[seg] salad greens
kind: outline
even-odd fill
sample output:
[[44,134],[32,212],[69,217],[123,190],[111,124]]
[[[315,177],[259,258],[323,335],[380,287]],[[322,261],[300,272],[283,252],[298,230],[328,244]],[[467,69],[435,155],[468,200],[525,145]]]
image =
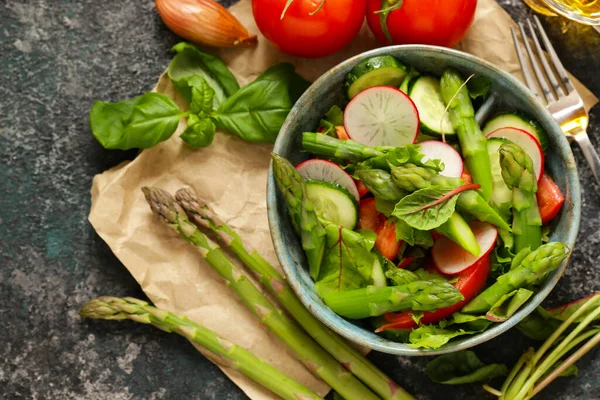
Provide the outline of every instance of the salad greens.
[[487,365],[480,361],[476,354],[472,351],[460,351],[439,356],[428,363],[426,367],[426,374],[434,382],[451,385],[471,383],[489,380],[501,376],[507,375],[509,369],[503,364],[491,364]]
[[[502,124],[522,120],[505,113],[502,120],[493,119],[495,129],[507,129],[515,142],[494,134],[489,142],[474,118],[475,109],[471,100],[486,96],[490,86],[487,78],[474,76],[467,83],[456,70],[445,70],[440,79],[429,75],[417,86],[410,83],[419,73],[386,56],[358,64],[348,75],[345,86],[353,107],[331,107],[319,122],[317,133],[305,132],[302,136],[302,150],[319,158],[303,164],[301,177],[290,163],[273,154],[273,173],[307,257],[309,270],[317,292],[334,312],[351,319],[371,318],[377,333],[405,342],[410,347],[437,349],[457,337],[478,333],[513,316],[534,294],[542,280],[565,261],[570,251],[564,244],[556,242],[541,244],[541,221],[536,199],[536,182],[533,161],[543,159],[543,155],[528,156],[532,148],[519,137],[518,129]],[[472,360],[471,370],[444,380],[456,383],[493,376],[501,371],[500,367],[488,367]],[[445,143],[442,122],[447,113],[458,142],[459,146]],[[413,139],[411,128],[420,125],[412,118],[426,118],[428,137]],[[308,199],[304,192],[317,182],[329,185]],[[387,83],[385,76],[392,63],[396,74]],[[407,102],[403,90],[418,97],[414,102]],[[504,208],[500,209],[489,199],[503,199]],[[349,190],[353,178],[361,186]],[[399,86],[400,90],[389,89],[392,82]],[[542,140],[544,134],[539,130],[537,140]],[[301,218],[304,209],[310,218]]]
[[232,73],[218,57],[203,52],[191,44],[182,42],[172,47],[176,54],[168,67],[168,75],[177,91],[189,105],[189,110],[183,112],[173,100],[163,94],[150,92],[129,100],[116,103],[95,101],[90,114],[90,125],[93,135],[104,148],[125,150],[135,148],[147,149],[170,138],[176,130],[181,118],[187,117],[186,128],[181,136],[182,140],[192,148],[206,147],[212,143],[217,127],[224,129],[250,142],[273,143],[290,109],[309,84],[295,72],[291,64],[284,63],[273,66],[259,76],[256,80],[241,88]]

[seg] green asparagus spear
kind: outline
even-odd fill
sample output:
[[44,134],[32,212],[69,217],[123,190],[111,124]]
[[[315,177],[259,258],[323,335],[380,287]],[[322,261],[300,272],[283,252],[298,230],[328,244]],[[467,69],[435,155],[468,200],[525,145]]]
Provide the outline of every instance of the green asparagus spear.
[[176,199],[185,210],[190,219],[200,225],[208,228],[217,234],[225,245],[250,269],[257,274],[261,283],[318,343],[384,400],[409,400],[413,398],[339,336],[332,332],[319,322],[302,304],[280,273],[256,251],[250,248],[234,230],[217,216],[205,201],[201,200],[189,189],[182,189],[177,192]]
[[537,181],[533,167],[533,163],[530,156],[525,153],[520,147],[512,143],[506,143],[499,148],[502,176],[509,189],[512,189],[513,221],[513,233],[515,237],[515,254],[523,249],[528,247],[533,251],[541,245],[541,228],[542,222],[538,207],[536,195],[537,189]]
[[376,149],[359,143],[352,140],[341,140],[317,133],[304,132],[302,139],[302,143],[304,150],[315,155],[344,160],[357,161],[362,161],[369,158],[383,155],[384,153]]
[[406,191],[396,186],[392,181],[391,174],[386,171],[378,169],[369,169],[365,170],[359,170],[357,174],[360,180],[377,199],[397,202],[404,197],[407,193]]
[[471,229],[465,220],[458,212],[454,212],[448,221],[435,229],[436,232],[442,234],[472,254],[477,256],[481,253],[481,249]]
[[[432,185],[459,187],[465,184],[460,178],[451,178],[436,174],[432,169],[416,166],[413,164],[406,164],[402,166],[391,166],[393,182],[398,186],[411,191],[427,188]],[[510,231],[510,227],[504,220],[484,199],[477,191],[469,190],[461,193],[457,201],[457,208],[460,212],[469,214],[481,221],[487,222],[505,230]]]
[[101,297],[91,301],[82,307],[80,315],[87,318],[110,320],[120,320],[129,319],[140,323],[149,324],[169,333],[176,333],[203,347],[222,359],[229,361],[228,366],[239,371],[286,400],[310,399],[323,399],[305,386],[286,375],[245,349],[219,336],[214,332],[190,320],[184,316],[178,316],[165,310],[159,309],[150,305],[144,301],[132,298]]
[[415,281],[404,285],[379,288],[372,286],[364,288],[346,291],[330,292],[324,296],[325,303],[336,313],[349,319],[359,319],[382,315],[388,312],[394,312],[409,309],[416,311],[431,311],[453,305],[464,299],[461,293],[450,283],[435,281]]
[[441,92],[445,103],[449,105],[449,113],[453,126],[456,131],[467,166],[472,175],[474,183],[480,184],[481,188],[479,190],[486,202],[490,200],[492,189],[492,177],[489,156],[487,150],[487,141],[474,117],[475,115],[469,94],[462,78],[458,72],[452,69],[447,69],[442,75],[440,82],[441,86]]
[[205,235],[192,223],[188,219],[184,211],[167,192],[154,188],[144,187],[142,189],[152,210],[158,217],[187,241],[197,247],[200,253],[222,278],[226,280],[228,285],[245,304],[251,312],[257,316],[261,321],[265,325],[293,350],[299,358],[314,374],[322,379],[347,399],[377,399],[377,397],[306,334],[304,330],[278,308],[259,291],[241,269],[231,262],[217,244],[212,241]]
[[524,258],[520,265],[516,266],[508,272],[498,277],[496,282],[481,293],[464,307],[460,312],[469,313],[485,313],[504,295],[525,286],[537,283],[543,276],[559,267],[561,263],[565,260],[569,252],[568,247],[559,242],[551,242],[541,246]]
[[316,280],[319,275],[320,268],[324,253],[326,244],[326,233],[325,229],[317,217],[312,204],[306,193],[304,182],[301,176],[290,162],[282,157],[272,153],[273,169],[276,182],[283,195],[288,208],[289,213],[293,220],[297,217],[298,231],[300,234],[302,246],[307,257],[311,277]]

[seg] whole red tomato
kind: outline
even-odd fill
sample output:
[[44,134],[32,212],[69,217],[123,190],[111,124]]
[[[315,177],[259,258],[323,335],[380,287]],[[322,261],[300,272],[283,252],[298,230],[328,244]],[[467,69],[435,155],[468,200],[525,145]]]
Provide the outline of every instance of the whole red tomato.
[[288,0],[252,0],[253,14],[258,27],[264,36],[280,50],[291,55],[310,58],[327,56],[340,50],[350,43],[362,26],[366,10],[366,0],[325,0],[321,6],[322,0],[293,0],[281,19],[281,15]]
[[[387,18],[387,25],[393,44],[426,44],[452,47],[459,43],[465,36],[473,20],[476,7],[478,0],[404,0],[400,8],[390,12]],[[372,32],[382,43],[390,44],[384,33],[380,21],[380,14],[374,13],[382,9],[382,4],[390,0],[368,0],[367,15],[367,21]]]

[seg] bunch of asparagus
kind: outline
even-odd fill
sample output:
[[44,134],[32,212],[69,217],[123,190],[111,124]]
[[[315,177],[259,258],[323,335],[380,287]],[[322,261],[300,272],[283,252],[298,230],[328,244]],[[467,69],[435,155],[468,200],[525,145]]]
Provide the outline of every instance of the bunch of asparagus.
[[[198,199],[191,190],[181,189],[176,196],[177,201],[168,193],[160,189],[145,187],[143,191],[152,210],[160,219],[187,241],[198,248],[200,254],[226,281],[228,285],[259,319],[266,326],[291,348],[300,360],[318,377],[322,379],[345,399],[377,399],[404,400],[413,398],[341,338],[326,328],[303,306],[279,272],[254,250],[248,248],[239,235],[216,215],[205,202]],[[202,346],[219,356],[231,361],[233,366],[251,378],[286,399],[319,398],[316,394],[245,350],[219,337],[213,332],[190,320],[153,307],[142,301],[130,298],[120,299],[105,297],[94,300],[83,307],[80,314],[85,317],[101,319],[130,319],[138,322],[151,324],[168,332],[175,332]],[[251,281],[244,272],[231,261],[219,246],[198,229],[197,225],[208,228],[252,271],[257,275],[262,285],[286,310],[269,300]]]

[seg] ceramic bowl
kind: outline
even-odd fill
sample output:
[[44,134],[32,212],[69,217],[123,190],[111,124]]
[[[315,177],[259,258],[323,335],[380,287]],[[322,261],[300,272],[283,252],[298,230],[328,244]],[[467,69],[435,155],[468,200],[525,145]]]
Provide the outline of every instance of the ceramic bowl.
[[[498,110],[520,110],[528,114],[540,123],[547,133],[550,144],[546,159],[546,169],[555,179],[565,196],[565,203],[553,224],[550,240],[563,242],[572,249],[579,229],[581,202],[579,180],[573,155],[567,140],[550,114],[517,79],[480,58],[451,49],[420,45],[386,47],[359,54],[337,65],[314,82],[293,107],[282,128],[274,147],[274,152],[296,164],[310,157],[301,150],[302,132],[315,130],[321,118],[332,105],[343,106],[348,102],[343,87],[344,77],[356,64],[367,58],[380,55],[392,55],[406,65],[414,66],[421,72],[440,76],[445,68],[450,67],[457,69],[465,76],[473,74],[486,76],[492,83],[490,91],[498,96]],[[535,294],[519,311],[506,321],[495,325],[482,333],[455,339],[437,350],[417,349],[381,337],[359,322],[346,320],[329,309],[320,298],[307,271],[307,263],[298,237],[292,228],[285,204],[277,189],[271,169],[268,178],[267,199],[269,223],[273,242],[279,260],[293,289],[307,308],[320,320],[335,332],[355,343],[386,353],[409,356],[443,354],[468,348],[485,342],[510,329],[536,308],[552,290],[565,270],[568,260],[550,275]]]

